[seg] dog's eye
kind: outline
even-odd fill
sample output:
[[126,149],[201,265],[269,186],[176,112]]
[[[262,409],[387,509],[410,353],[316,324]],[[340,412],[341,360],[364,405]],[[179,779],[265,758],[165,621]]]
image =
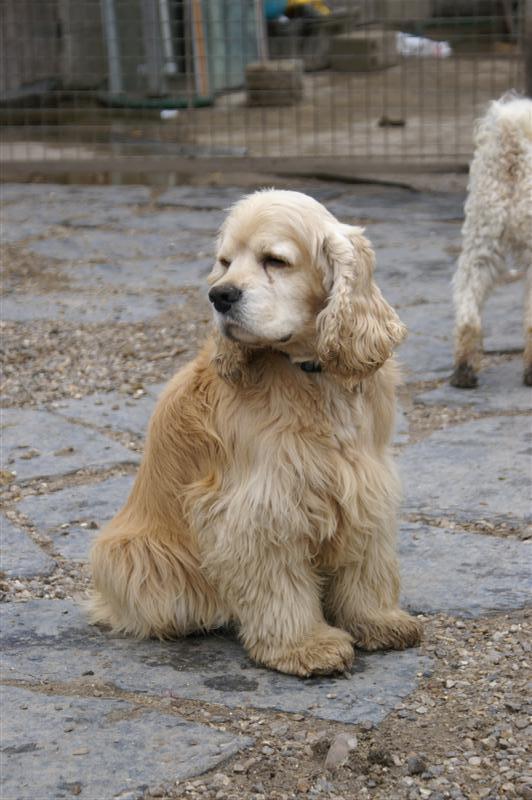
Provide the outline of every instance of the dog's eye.
[[231,263],[228,259],[223,258],[219,258],[219,262],[225,269],[229,268],[229,267]]
[[264,266],[267,266],[276,268],[280,268],[287,267],[289,263],[282,259],[269,254],[268,254],[263,257],[263,262]]

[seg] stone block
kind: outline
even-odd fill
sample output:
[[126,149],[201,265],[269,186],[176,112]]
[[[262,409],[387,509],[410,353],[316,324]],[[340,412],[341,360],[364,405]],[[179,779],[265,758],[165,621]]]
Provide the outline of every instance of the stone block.
[[167,713],[120,699],[84,698],[57,694],[51,695],[7,685],[2,692],[2,773],[0,781],[2,800],[70,800],[74,795],[91,800],[110,798],[141,800],[150,789],[175,788],[175,781],[190,778],[211,769],[251,743],[251,739],[216,731],[206,726],[189,722],[175,714]]
[[3,674],[21,681],[38,670],[40,680],[77,681],[89,670],[94,673],[90,680],[109,682],[123,690],[166,696],[170,689],[174,696],[237,708],[244,706],[305,714],[313,717],[355,724],[364,720],[380,722],[393,707],[416,688],[419,674],[430,664],[416,649],[399,652],[359,653],[348,678],[338,676],[303,679],[282,674],[254,665],[234,636],[222,630],[212,635],[201,635],[165,642],[116,637],[88,625],[82,611],[69,601],[30,601],[23,604],[8,604],[3,613]]
[[459,521],[476,522],[485,519],[495,522],[505,522],[520,527],[532,521],[530,490],[532,427],[528,416],[501,416],[482,418],[436,431],[426,439],[403,449],[400,458],[400,468],[405,496],[404,507],[406,511],[433,517],[450,516]]
[[2,410],[2,442],[4,453],[3,469],[16,472],[18,481],[68,474],[84,468],[112,466],[116,464],[137,463],[139,459],[138,455],[132,451],[96,432],[79,425],[75,425],[48,412],[31,409],[16,409],[11,408]]
[[132,487],[134,478],[130,475],[112,477],[105,480],[89,484],[70,487],[44,495],[34,495],[24,498],[18,505],[19,510],[28,517],[41,534],[48,536],[52,540],[54,550],[64,557],[77,561],[87,561],[92,541],[102,527],[118,512],[125,502]]
[[55,568],[55,561],[46,554],[31,538],[25,531],[13,524],[2,514],[0,518],[0,571],[10,578],[29,578],[51,574]]
[[528,604],[532,593],[532,571],[530,567],[529,544],[511,539],[460,531],[451,531],[425,525],[402,523],[399,541],[399,551],[402,579],[402,605],[415,613],[443,613],[455,616],[472,617],[524,607]]
[[303,62],[298,59],[283,59],[272,61],[265,61],[248,64],[246,68],[246,95],[248,104],[254,106],[283,106],[292,105],[300,101],[303,95]]
[[368,29],[360,31],[345,33],[332,37],[330,44],[330,65],[332,70],[358,72],[385,68],[392,66],[398,62],[395,32],[382,29]]

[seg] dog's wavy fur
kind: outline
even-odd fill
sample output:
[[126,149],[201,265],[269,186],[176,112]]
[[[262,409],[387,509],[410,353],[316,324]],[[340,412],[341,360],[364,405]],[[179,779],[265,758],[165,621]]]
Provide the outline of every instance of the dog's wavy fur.
[[507,270],[507,256],[512,255],[518,265],[526,274],[524,321],[524,383],[532,386],[532,101],[510,93],[491,103],[486,113],[476,124],[475,152],[471,167],[463,230],[463,247],[454,279],[455,333],[455,368],[450,383],[460,388],[474,388],[478,382],[477,374],[482,354],[482,332],[481,313],[486,299],[496,283]]
[[[216,263],[211,276],[212,287],[237,286],[242,290],[241,328],[228,326],[228,315],[216,313],[219,329],[196,358],[172,379],[160,399],[150,423],[143,461],[128,502],[95,541],[91,556],[93,577],[92,620],[140,637],[175,637],[236,622],[243,643],[253,660],[283,672],[306,675],[347,669],[353,659],[353,643],[367,649],[408,647],[420,639],[419,623],[398,607],[399,581],[395,537],[399,485],[389,451],[394,422],[396,371],[391,352],[406,334],[403,326],[373,281],[374,255],[361,229],[342,225],[317,202],[300,193],[269,190],[246,197],[233,208],[221,232],[218,251],[231,256]],[[263,250],[280,244],[291,263],[270,265]],[[309,359],[320,364],[323,371],[308,373],[298,363]],[[286,325],[293,326],[286,342]]]

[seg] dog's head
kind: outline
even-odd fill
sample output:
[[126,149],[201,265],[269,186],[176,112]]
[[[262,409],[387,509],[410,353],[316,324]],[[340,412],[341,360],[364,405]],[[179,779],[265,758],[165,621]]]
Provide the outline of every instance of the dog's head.
[[222,336],[218,362],[223,368],[224,357],[232,362],[242,360],[255,348],[271,348],[281,350],[297,361],[317,360],[324,369],[351,380],[363,378],[377,370],[390,356],[394,348],[404,337],[406,331],[393,309],[387,304],[373,280],[374,254],[362,229],[342,224],[315,200],[299,192],[267,190],[247,196],[233,207],[220,232],[216,262],[209,279],[211,286],[209,297],[214,307],[215,321]]

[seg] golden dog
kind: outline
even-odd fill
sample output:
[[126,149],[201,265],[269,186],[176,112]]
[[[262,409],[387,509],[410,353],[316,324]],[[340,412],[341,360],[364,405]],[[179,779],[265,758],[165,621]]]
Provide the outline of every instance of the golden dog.
[[341,224],[320,203],[298,192],[267,190],[252,194],[234,205],[221,230],[209,294],[218,331],[194,361],[176,374],[162,394],[150,423],[144,457],[128,502],[97,538],[91,554],[94,588],[91,608],[92,620],[137,636],[175,637],[236,622],[244,645],[253,660],[280,671],[303,676],[346,670],[353,660],[353,644],[365,649],[406,648],[420,639],[419,623],[398,607],[399,579],[395,540],[399,485],[389,451],[394,422],[396,371],[391,355],[406,330],[373,281],[374,255],[362,229]]

